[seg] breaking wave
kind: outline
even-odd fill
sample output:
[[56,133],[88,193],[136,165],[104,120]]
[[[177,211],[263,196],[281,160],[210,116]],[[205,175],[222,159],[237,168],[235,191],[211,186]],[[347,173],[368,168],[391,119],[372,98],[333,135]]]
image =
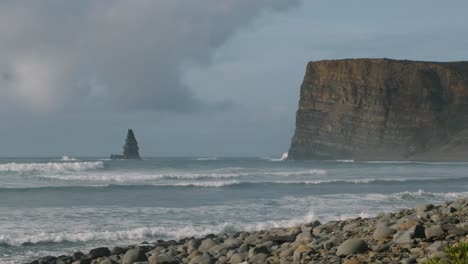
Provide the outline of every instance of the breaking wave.
[[317,175],[324,175],[328,172],[326,170],[318,169],[312,169],[314,170],[299,171],[295,171],[277,172],[265,172],[264,174],[270,175],[281,176],[298,176]]
[[64,162],[56,163],[52,162],[46,163],[12,163],[0,164],[0,171],[7,172],[30,172],[34,171],[47,172],[56,172],[79,171],[84,171],[89,170],[100,169],[104,168],[104,163],[101,161],[97,162]]
[[195,160],[200,161],[215,161],[219,159],[216,157],[201,157],[199,158],[195,158]]
[[72,157],[64,156],[60,159],[63,161],[77,161],[78,159]]
[[138,243],[148,239],[178,239],[188,237],[201,237],[210,234],[214,234],[233,233],[243,231],[251,231],[267,229],[271,228],[288,227],[296,226],[304,223],[311,222],[316,219],[314,213],[311,211],[301,217],[285,220],[270,221],[249,223],[240,223],[226,222],[213,225],[200,226],[186,225],[182,226],[166,227],[161,226],[157,227],[144,227],[115,231],[89,231],[69,233],[65,232],[48,233],[44,232],[35,234],[17,235],[0,235],[0,245],[15,246],[22,246],[49,243],[78,242],[101,241],[115,241],[130,240]]

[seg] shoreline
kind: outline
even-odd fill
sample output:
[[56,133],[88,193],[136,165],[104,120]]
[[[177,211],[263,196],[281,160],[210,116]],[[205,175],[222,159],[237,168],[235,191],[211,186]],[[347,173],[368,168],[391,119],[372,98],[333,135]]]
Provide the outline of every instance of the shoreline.
[[161,264],[187,263],[191,264],[256,263],[342,263],[350,264],[365,263],[421,263],[429,258],[444,257],[444,247],[461,242],[468,242],[468,197],[439,205],[428,204],[391,213],[383,213],[371,218],[357,218],[328,222],[323,224],[318,221],[303,224],[299,226],[229,234],[212,234],[199,238],[187,238],[167,241],[159,240],[154,243],[143,242],[142,244],[125,247],[116,246],[112,248],[102,247],[93,249],[86,253],[76,252],[71,256],[46,257],[30,262],[34,264]]

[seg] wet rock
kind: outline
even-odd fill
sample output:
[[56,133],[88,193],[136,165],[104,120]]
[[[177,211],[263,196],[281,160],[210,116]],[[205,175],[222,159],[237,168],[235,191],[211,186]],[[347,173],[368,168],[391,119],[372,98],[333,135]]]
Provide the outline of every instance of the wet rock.
[[107,257],[111,255],[111,251],[106,247],[101,247],[99,248],[95,248],[89,251],[88,256],[89,258],[94,259],[101,257]]
[[85,257],[85,254],[79,251],[78,252],[74,252],[72,256],[73,257],[73,261],[81,260],[81,259]]
[[113,247],[111,251],[111,255],[116,255],[123,254],[129,249],[118,246],[114,246],[116,247]]

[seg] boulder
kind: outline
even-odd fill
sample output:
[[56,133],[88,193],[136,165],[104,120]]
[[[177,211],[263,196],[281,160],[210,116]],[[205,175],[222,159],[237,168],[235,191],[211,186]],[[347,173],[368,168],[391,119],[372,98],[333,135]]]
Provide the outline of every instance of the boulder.
[[88,254],[88,257],[92,259],[96,259],[100,257],[107,257],[111,255],[111,251],[106,247],[98,247],[100,248],[95,248],[90,250]]
[[431,239],[429,240],[440,238],[444,235],[444,231],[440,225],[434,225],[425,229],[425,234],[426,238]]
[[215,262],[215,260],[209,255],[207,254],[203,254],[205,255],[200,255],[193,258],[189,263],[190,264],[214,264]]
[[203,240],[200,245],[198,249],[198,251],[203,253],[207,252],[214,246],[219,244],[218,242],[210,238]]
[[142,249],[138,248],[132,248],[134,249],[130,249],[123,255],[122,260],[122,264],[134,264],[135,262],[146,261],[148,260],[146,255],[144,251]]
[[342,243],[338,248],[336,254],[341,257],[356,254],[364,253],[368,251],[368,246],[366,242],[360,239],[354,239],[356,238],[352,239],[349,239]]
[[376,228],[373,234],[373,238],[377,240],[382,240],[390,238],[397,232],[395,229],[390,228],[384,223],[381,223],[377,224]]
[[231,264],[237,264],[241,263],[245,261],[247,257],[247,253],[237,253],[233,255],[232,256],[229,261],[230,261]]
[[171,256],[164,254],[160,254],[162,255],[153,255],[148,259],[148,263],[151,264],[178,264],[179,262],[178,260]]

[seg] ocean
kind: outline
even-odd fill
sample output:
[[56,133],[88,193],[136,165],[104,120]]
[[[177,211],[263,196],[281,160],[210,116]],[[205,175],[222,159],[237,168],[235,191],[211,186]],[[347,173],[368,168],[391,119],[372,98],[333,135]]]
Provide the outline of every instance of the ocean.
[[0,159],[0,263],[24,263],[42,256],[68,254],[80,250],[85,252],[94,247],[136,244],[146,241],[167,240],[193,236],[197,237],[212,233],[228,233],[240,231],[292,226],[315,220],[324,222],[355,217],[366,217],[427,203],[438,203],[468,196],[468,163],[428,162],[355,162],[351,160],[310,162],[288,161],[272,158],[152,158],[141,160],[112,160],[97,158],[64,158]]

